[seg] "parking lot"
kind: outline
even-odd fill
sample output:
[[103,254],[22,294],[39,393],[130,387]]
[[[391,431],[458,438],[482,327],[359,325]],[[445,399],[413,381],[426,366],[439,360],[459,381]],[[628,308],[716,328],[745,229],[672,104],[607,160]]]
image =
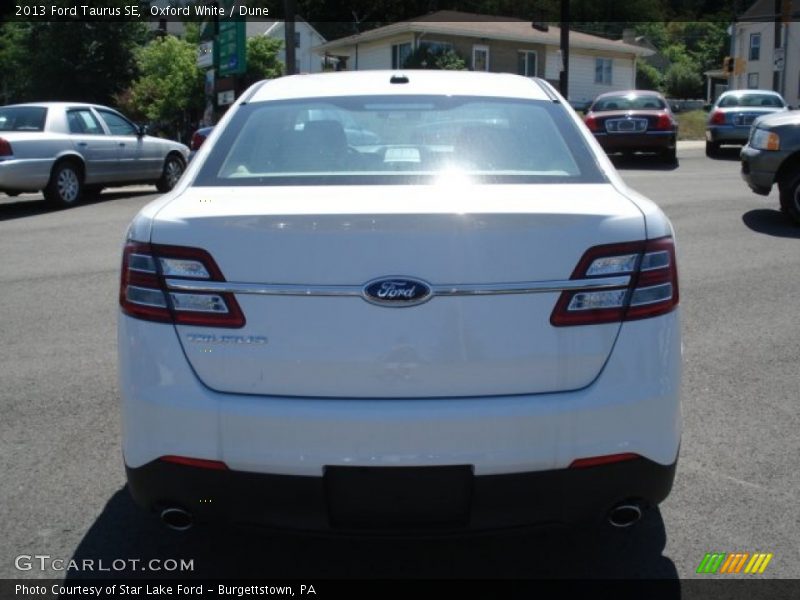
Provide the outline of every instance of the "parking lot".
[[[116,320],[120,245],[130,218],[156,195],[151,187],[106,191],[99,202],[55,212],[48,211],[39,195],[0,196],[0,326],[0,520],[4,525],[0,548],[0,577],[60,577],[66,574],[50,569],[19,572],[13,563],[18,555],[46,554],[58,559],[193,559],[194,571],[179,576],[342,577],[692,577],[706,552],[767,552],[775,554],[764,576],[800,579],[800,508],[800,473],[796,465],[800,450],[799,371],[800,229],[780,215],[776,191],[767,199],[751,193],[740,178],[736,150],[716,160],[707,159],[700,142],[681,144],[677,168],[646,156],[618,160],[619,171],[632,187],[659,203],[677,230],[684,339],[684,433],[675,488],[666,502],[633,529],[553,530],[445,540],[346,540],[249,531],[196,528],[179,535],[135,508],[124,487],[116,386]],[[126,571],[82,574],[86,576],[143,575]]]

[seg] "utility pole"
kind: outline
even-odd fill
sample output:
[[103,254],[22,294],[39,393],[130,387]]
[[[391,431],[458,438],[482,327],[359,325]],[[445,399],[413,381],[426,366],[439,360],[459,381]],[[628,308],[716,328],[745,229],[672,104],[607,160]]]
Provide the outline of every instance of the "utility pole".
[[560,73],[559,86],[561,95],[567,100],[569,97],[568,92],[569,70],[569,41],[570,11],[569,6],[570,0],[561,0],[560,19],[560,46],[562,62],[562,69]]
[[296,63],[295,30],[295,24],[296,0],[283,0],[285,24],[284,23],[285,37],[285,43],[286,75],[292,75],[297,72]]

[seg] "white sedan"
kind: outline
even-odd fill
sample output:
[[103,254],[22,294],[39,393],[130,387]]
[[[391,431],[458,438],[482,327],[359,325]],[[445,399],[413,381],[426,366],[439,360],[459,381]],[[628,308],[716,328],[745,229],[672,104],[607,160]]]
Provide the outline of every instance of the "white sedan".
[[667,497],[673,481],[681,435],[680,402],[681,353],[675,244],[671,224],[655,204],[626,187],[579,117],[546,81],[514,75],[443,71],[367,72],[291,76],[254,85],[240,97],[205,143],[174,190],[143,209],[130,225],[123,251],[118,330],[124,461],[134,500],[175,529],[186,529],[196,521],[223,520],[287,528],[344,532],[433,532],[472,531],[601,518],[618,527],[629,526]]
[[117,111],[104,106],[67,102],[47,102],[0,106],[0,191],[10,195],[41,190],[48,201],[56,205],[65,206],[77,203],[82,197],[96,195],[103,187],[120,186],[140,183],[154,184],[161,193],[171,190],[180,178],[186,166],[189,149],[183,144],[146,135],[145,129],[134,124]]

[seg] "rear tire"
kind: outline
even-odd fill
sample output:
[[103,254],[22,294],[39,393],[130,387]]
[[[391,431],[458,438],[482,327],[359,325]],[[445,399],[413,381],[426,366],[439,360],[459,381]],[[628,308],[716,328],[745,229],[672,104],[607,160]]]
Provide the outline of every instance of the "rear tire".
[[161,177],[155,184],[159,192],[164,193],[171,191],[175,186],[183,173],[185,169],[185,163],[183,159],[174,154],[168,156],[165,161]]
[[791,218],[796,224],[800,225],[800,173],[792,173],[784,176],[779,183],[780,199],[781,210]]
[[82,174],[78,165],[72,161],[63,161],[56,164],[51,173],[51,177],[43,192],[45,199],[52,204],[61,207],[65,207],[72,206],[79,203],[83,189]]
[[720,145],[718,142],[712,142],[706,141],[705,152],[707,157],[713,158],[719,155]]

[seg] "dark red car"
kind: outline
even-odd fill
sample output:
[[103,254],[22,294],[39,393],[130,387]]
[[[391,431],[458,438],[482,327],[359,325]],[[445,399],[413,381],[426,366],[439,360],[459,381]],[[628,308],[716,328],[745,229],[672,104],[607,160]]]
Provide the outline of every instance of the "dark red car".
[[657,152],[669,163],[676,162],[676,143],[678,135],[678,125],[665,98],[659,93],[654,91],[632,90],[605,93],[597,97],[589,108],[584,120],[587,126],[607,153]]

